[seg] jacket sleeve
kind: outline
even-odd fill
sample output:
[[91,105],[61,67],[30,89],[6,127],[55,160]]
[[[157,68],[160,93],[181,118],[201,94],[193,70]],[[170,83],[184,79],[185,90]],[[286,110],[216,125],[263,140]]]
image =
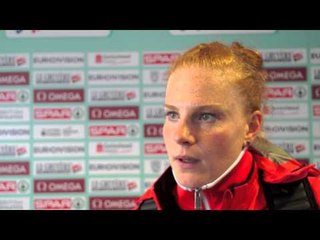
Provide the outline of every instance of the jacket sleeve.
[[317,204],[319,209],[320,209],[320,177],[317,177],[312,176],[308,177],[308,179],[311,187],[311,191],[312,190]]

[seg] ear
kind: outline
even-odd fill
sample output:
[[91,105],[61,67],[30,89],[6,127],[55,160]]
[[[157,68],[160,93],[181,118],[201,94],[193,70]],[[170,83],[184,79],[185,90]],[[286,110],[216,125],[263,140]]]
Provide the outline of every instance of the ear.
[[245,136],[245,140],[248,142],[252,142],[256,137],[261,130],[262,128],[263,115],[262,115],[261,111],[257,110],[258,111],[253,112],[249,118],[248,121],[248,129]]

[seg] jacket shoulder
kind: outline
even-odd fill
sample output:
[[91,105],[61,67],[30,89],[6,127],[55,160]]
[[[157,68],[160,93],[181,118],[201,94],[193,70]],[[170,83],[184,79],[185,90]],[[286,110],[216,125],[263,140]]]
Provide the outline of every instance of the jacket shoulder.
[[156,210],[157,208],[157,207],[154,200],[154,191],[152,187],[149,187],[144,194],[136,200],[136,206],[135,210]]
[[272,143],[268,140],[264,138],[258,136],[256,140],[251,143],[250,148],[251,152],[262,156],[277,164],[282,164],[295,158],[290,155],[290,154],[278,146]]
[[280,147],[263,138],[258,138],[249,149],[253,156],[258,166],[260,173],[260,180],[264,189],[268,204],[273,209],[318,209],[320,205],[320,171],[310,164],[308,165],[302,163],[298,161]]

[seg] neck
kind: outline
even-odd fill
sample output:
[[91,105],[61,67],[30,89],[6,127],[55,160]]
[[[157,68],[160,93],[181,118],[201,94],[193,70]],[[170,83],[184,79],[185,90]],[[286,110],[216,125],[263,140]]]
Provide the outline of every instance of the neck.
[[213,181],[205,184],[199,187],[192,188],[182,185],[177,179],[173,170],[172,168],[172,171],[174,178],[178,185],[183,189],[189,191],[193,191],[198,192],[199,190],[203,190],[211,188],[221,181],[225,176],[235,168],[242,158],[244,154],[247,149],[247,147],[245,147],[240,153],[236,159],[221,175]]

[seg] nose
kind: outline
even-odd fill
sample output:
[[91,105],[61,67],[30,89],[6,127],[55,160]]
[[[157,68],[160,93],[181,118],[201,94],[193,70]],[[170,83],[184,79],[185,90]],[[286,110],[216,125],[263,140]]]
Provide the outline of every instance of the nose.
[[183,121],[180,118],[180,120],[176,125],[175,131],[174,134],[175,141],[179,144],[188,146],[189,145],[193,145],[196,141],[196,139],[194,135],[191,130],[190,124],[187,123],[189,122]]

